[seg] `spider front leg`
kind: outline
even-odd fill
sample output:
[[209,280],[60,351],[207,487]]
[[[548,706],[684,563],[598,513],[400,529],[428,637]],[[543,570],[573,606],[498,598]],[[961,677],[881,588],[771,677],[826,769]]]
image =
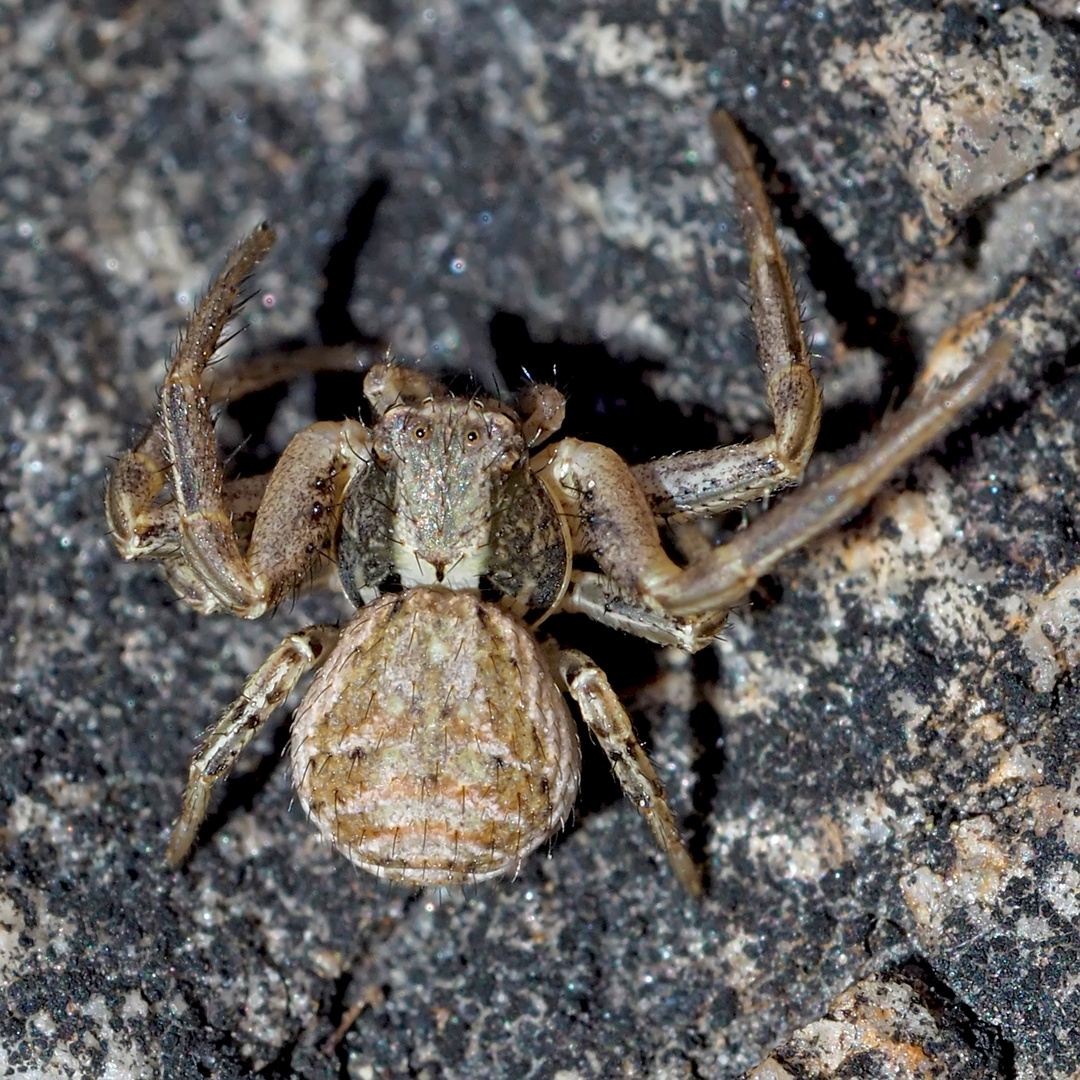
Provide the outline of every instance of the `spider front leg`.
[[[567,438],[537,457],[536,469],[566,513],[576,553],[594,557],[601,574],[577,574],[562,606],[659,642],[677,644],[692,651],[707,644],[732,606],[744,600],[758,579],[788,555],[856,513],[885,482],[919,456],[955,424],[960,414],[980,399],[999,378],[1012,352],[1012,339],[1004,336],[957,378],[943,384],[921,384],[916,394],[884,421],[859,458],[789,496],[729,541],[680,568],[665,553],[649,502],[628,465],[614,451],[602,446]],[[947,334],[927,365],[939,369],[938,349],[953,353],[957,346]],[[981,325],[995,318],[997,305],[992,305],[974,323]]]
[[922,454],[955,424],[960,414],[983,397],[1000,376],[1012,353],[1013,340],[1004,336],[954,381],[919,392],[884,422],[856,460],[785,498],[783,506],[759,517],[733,539],[662,580],[655,579],[648,584],[649,596],[675,618],[700,617],[701,613],[729,609],[744,599],[760,577],[771,571],[779,561],[858,512],[890,478]]
[[[751,255],[751,307],[774,420],[774,434],[748,445],[690,453],[630,467],[610,449],[570,438],[536,456],[533,466],[568,516],[576,553],[594,557],[602,573],[576,572],[562,606],[658,642],[676,644],[693,651],[708,643],[723,623],[727,610],[744,599],[758,579],[790,553],[859,510],[886,480],[923,452],[954,424],[961,411],[980,398],[999,376],[1010,354],[1011,340],[1002,339],[960,375],[945,383],[923,380],[907,404],[883,424],[860,459],[786,499],[782,510],[761,517],[729,543],[710,551],[697,550],[685,570],[671,561],[661,545],[655,519],[679,522],[744,504],[800,480],[819,428],[821,404],[819,390],[811,372],[793,289],[749,150],[729,116],[718,112],[712,119],[714,133],[733,169],[743,229]],[[946,335],[931,354],[928,371],[955,370],[956,355],[1002,313],[1003,300],[966,319],[961,332]]]
[[772,212],[756,171],[753,155],[736,125],[726,113],[718,112],[711,118],[713,133],[731,168],[741,225],[750,257],[751,311],[774,429],[770,435],[747,444],[680,454],[630,468],[610,450],[566,439],[535,464],[560,503],[571,512],[576,551],[593,555],[601,565],[601,575],[577,572],[563,606],[660,643],[674,644],[694,652],[710,642],[723,623],[727,609],[719,604],[676,613],[658,603],[653,589],[681,572],[663,551],[656,528],[656,517],[673,523],[743,505],[800,482],[821,425],[821,393],[811,368],[791,276],[773,225]]
[[[159,557],[176,592],[200,613],[223,610],[248,618],[257,617],[321,572],[320,560],[333,555],[344,488],[355,471],[366,466],[367,431],[358,421],[315,424],[295,437],[282,454],[265,487],[246,543],[247,528],[258,483],[225,482],[210,409],[211,388],[203,385],[203,375],[237,303],[243,282],[271,246],[274,234],[265,226],[255,230],[236,250],[194,314],[182,338],[162,388],[160,418],[139,444],[122,458],[109,480],[106,500],[107,514],[116,545],[124,559]],[[171,502],[160,501],[167,481],[171,489]]]
[[637,739],[629,716],[601,670],[585,655],[575,650],[559,651],[553,648],[553,665],[562,684],[577,704],[584,720],[606,754],[624,793],[643,815],[660,849],[664,852],[677,879],[692,896],[700,896],[703,890],[700,872],[686,848],[666,799],[662,785],[649,758]]
[[710,612],[685,618],[669,614],[651,595],[653,586],[666,582],[681,571],[665,552],[650,503],[624,460],[616,452],[603,445],[567,438],[547,448],[532,459],[532,467],[562,510],[570,535],[574,554],[592,556],[601,573],[574,571],[559,610],[586,614],[593,619],[660,644],[671,644],[694,652],[709,643],[723,622],[726,612]]
[[[368,432],[358,421],[318,422],[293,437],[269,475],[221,482],[219,465],[208,479],[200,476],[207,459],[189,460],[174,468],[146,453],[162,440],[155,432],[122,458],[110,478],[107,494],[107,514],[115,544],[125,559],[158,558],[175,593],[202,615],[223,611],[254,619],[288,595],[318,582],[331,569],[344,489],[352,476],[367,465]],[[222,543],[207,547],[206,517],[186,512],[181,498],[158,502],[166,478],[177,471],[195,493],[194,504],[217,503],[211,536]]]
[[193,844],[206,813],[214,785],[229,775],[241,752],[279,705],[283,703],[302,676],[325,660],[336,643],[340,632],[336,626],[316,625],[288,636],[248,680],[241,695],[226,711],[202,741],[191,762],[180,815],[173,827],[166,853],[166,861],[172,868],[179,865]]
[[655,513],[671,519],[717,513],[754,501],[800,481],[816,441],[821,421],[821,393],[811,368],[797,300],[786,261],[775,231],[770,205],[761,184],[750,148],[731,117],[721,110],[711,117],[712,132],[731,169],[741,226],[750,257],[751,312],[774,430],[772,434],[750,443],[675,455],[632,467],[634,475]]

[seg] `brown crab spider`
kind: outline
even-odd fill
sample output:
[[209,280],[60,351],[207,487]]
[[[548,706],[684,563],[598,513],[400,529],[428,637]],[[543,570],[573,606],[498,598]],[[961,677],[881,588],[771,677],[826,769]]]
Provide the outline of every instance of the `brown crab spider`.
[[713,515],[799,483],[818,434],[821,405],[787,268],[749,149],[730,117],[718,112],[711,125],[730,166],[750,260],[751,309],[775,430],[757,441],[630,466],[608,447],[571,438],[548,443],[563,419],[563,398],[552,386],[532,385],[513,409],[490,398],[455,399],[438,382],[404,366],[377,363],[363,382],[375,422],[316,423],[292,438],[269,476],[227,481],[220,462],[210,404],[230,393],[206,371],[245,281],[271,247],[274,232],[262,225],[239,245],[190,320],[162,387],[158,418],[144,438],[121,458],[107,485],[107,516],[116,545],[124,559],[157,558],[176,593],[196,611],[257,618],[334,567],[356,614],[343,626],[315,625],[289,635],[248,680],[242,693],[204,737],[191,763],[182,809],[166,851],[169,864],[178,866],[195,840],[215,784],[228,775],[243,748],[308,671],[317,672],[292,721],[289,754],[298,798],[319,832],[359,867],[408,886],[455,885],[518,872],[524,859],[562,827],[578,792],[581,754],[568,694],[684,887],[696,895],[702,886],[652,765],[604,674],[586,655],[538,638],[537,627],[554,612],[577,612],[659,643],[699,650],[715,638],[728,612],[776,562],[852,514],[891,476],[932,444],[999,377],[1009,350],[999,343],[948,385],[926,385],[880,428],[860,458],[779,503],[728,542],[680,566],[665,552],[657,524]]

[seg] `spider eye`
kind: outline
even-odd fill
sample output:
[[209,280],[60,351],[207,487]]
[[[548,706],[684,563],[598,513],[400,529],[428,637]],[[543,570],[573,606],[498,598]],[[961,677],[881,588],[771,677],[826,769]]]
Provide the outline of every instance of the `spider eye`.
[[413,429],[413,435],[417,441],[422,441],[428,437],[428,429],[421,425],[419,425]]
[[480,437],[479,432],[474,429],[470,429],[466,434],[466,440],[470,443],[474,443],[478,441]]

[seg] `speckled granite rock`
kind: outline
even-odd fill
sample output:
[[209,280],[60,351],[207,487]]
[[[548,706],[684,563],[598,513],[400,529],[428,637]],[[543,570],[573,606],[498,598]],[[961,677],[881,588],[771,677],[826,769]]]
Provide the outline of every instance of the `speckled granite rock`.
[[[953,1036],[984,1041],[988,1069],[1020,1078],[1075,1077],[1080,861],[1076,590],[1079,384],[1066,351],[1080,338],[1075,28],[1022,8],[743,4],[408,5],[277,2],[185,11],[175,6],[38,4],[0,10],[0,295],[0,482],[8,541],[0,546],[3,875],[0,885],[0,1061],[12,1076],[731,1077],[752,1068],[845,993],[912,958],[967,1012]],[[176,326],[231,242],[264,216],[283,232],[237,350],[362,334],[498,383],[522,363],[570,391],[573,429],[637,456],[755,432],[765,418],[744,308],[745,257],[704,119],[717,100],[738,112],[771,160],[830,405],[818,469],[858,440],[876,401],[909,384],[929,341],[1027,273],[1007,316],[1020,341],[1012,376],[989,404],[851,526],[786,566],[733,621],[719,649],[688,661],[565,619],[559,635],[595,655],[637,707],[663,775],[709,866],[710,896],[699,908],[682,898],[595,754],[575,828],[517,879],[458,898],[391,895],[320,848],[295,810],[272,736],[231,785],[191,865],[172,875],[160,859],[195,736],[287,630],[341,612],[334,598],[315,596],[263,623],[198,618],[177,607],[151,567],[120,565],[104,535],[100,504],[105,468],[148,415]],[[349,261],[386,180],[348,309]],[[283,402],[269,439],[306,414],[302,392]],[[906,1029],[917,1044],[928,999],[912,994]],[[367,1004],[333,1050],[323,1048],[350,1005]],[[981,102],[958,71],[996,85]],[[329,256],[355,205],[350,239]]]
[[831,1077],[856,1076],[870,1080],[892,1080],[896,1077],[927,1075],[984,1080],[1011,1075],[1008,1055],[1000,1037],[974,1021],[970,1011],[936,985],[925,969],[911,962],[900,968],[874,974],[845,990],[829,1006],[826,1015],[796,1032],[746,1075],[744,1080],[824,1080]]

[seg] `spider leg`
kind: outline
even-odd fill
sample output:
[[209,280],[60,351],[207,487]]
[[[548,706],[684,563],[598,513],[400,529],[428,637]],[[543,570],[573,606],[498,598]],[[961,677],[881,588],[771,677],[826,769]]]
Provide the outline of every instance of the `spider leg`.
[[[267,480],[225,482],[209,405],[237,387],[235,379],[203,379],[245,280],[272,245],[273,231],[262,225],[240,244],[191,318],[162,387],[160,418],[134,449],[123,456],[109,479],[106,498],[107,515],[117,548],[125,559],[156,557],[164,561],[167,577],[179,596],[202,614],[221,610],[252,619],[320,575],[323,555],[332,555],[340,518],[343,491],[352,473],[366,465],[367,430],[357,421],[315,424],[292,439]],[[264,379],[290,373],[281,357],[259,375]],[[305,368],[326,359],[324,350],[314,350],[300,361]],[[168,481],[173,499],[166,503],[160,498]],[[331,359],[342,359],[337,350],[329,350]]]
[[715,639],[727,618],[727,609],[687,616],[675,615],[651,605],[635,592],[618,586],[608,575],[573,569],[568,589],[559,607],[560,611],[582,614],[602,624],[634,635],[657,644],[675,646],[690,652],[699,651]]
[[[303,585],[313,574],[317,577],[336,557],[335,545],[343,507],[344,490],[352,476],[368,467],[369,432],[359,421],[317,422],[293,437],[273,469],[254,522],[245,562],[253,582],[272,603]],[[245,617],[256,617],[257,610],[244,611]]]
[[[821,420],[821,397],[803,335],[797,299],[751,150],[729,115],[718,111],[711,119],[713,133],[731,168],[740,220],[750,257],[751,310],[774,428],[772,434],[748,444],[677,455],[630,467],[607,448],[568,439],[537,455],[534,467],[568,515],[576,553],[591,555],[599,565],[601,574],[577,572],[561,606],[660,643],[698,650],[714,637],[724,620],[725,608],[673,612],[657,601],[652,587],[678,577],[680,570],[665,553],[655,524],[658,517],[677,525],[691,518],[719,513],[799,482],[814,446]],[[693,548],[698,555],[705,545],[692,535],[684,536]]]
[[663,851],[676,878],[691,895],[700,896],[703,890],[700,872],[685,846],[653,765],[637,739],[629,716],[601,670],[585,655],[575,650],[553,651],[553,665],[563,686],[577,703],[583,718],[607,756],[624,793],[643,815],[659,847]]
[[751,318],[755,329],[768,402],[774,421],[774,433],[748,444],[685,453],[634,466],[632,472],[654,511],[673,520],[717,513],[763,497],[800,481],[817,439],[821,418],[821,396],[804,338],[799,307],[787,263],[777,237],[769,203],[756,170],[753,154],[730,115],[718,110],[710,119],[713,133],[731,168],[741,225],[750,257]]
[[[168,563],[171,556],[178,556],[181,542],[178,510],[173,500],[160,501],[168,476],[168,465],[164,455],[160,428],[155,426],[148,431],[134,448],[123,455],[109,478],[106,496],[106,514],[114,541],[124,559],[159,558]],[[268,482],[269,474],[225,480],[224,495],[230,517],[241,541],[245,547],[250,540],[254,520]]]
[[[576,573],[561,608],[584,612],[602,621],[662,643],[677,644],[692,650],[703,647],[720,628],[725,612],[744,599],[758,579],[780,560],[858,511],[887,480],[916,458],[951,428],[961,413],[979,400],[1000,376],[1011,354],[1012,339],[1004,336],[954,381],[936,385],[922,381],[916,394],[882,423],[857,460],[786,497],[781,508],[760,516],[734,538],[680,568],[665,553],[651,509],[629,466],[609,448],[572,439],[562,440],[543,455],[539,474],[566,513],[576,554],[591,556],[600,567],[600,574]],[[932,356],[931,367],[948,366]]]
[[264,353],[235,362],[216,363],[206,368],[201,381],[202,389],[211,406],[217,406],[241,399],[246,396],[301,377],[328,372],[349,372],[357,374],[367,367],[370,350],[354,345],[341,346],[307,346],[302,348]]
[[228,776],[241,752],[279,705],[283,703],[302,676],[325,660],[340,636],[337,626],[316,625],[291,635],[282,642],[247,681],[242,693],[205,736],[192,759],[180,814],[173,827],[166,853],[166,861],[172,868],[179,865],[195,841],[199,828],[206,815],[211,793],[215,784]]
[[959,414],[979,400],[997,380],[1011,355],[1012,339],[1004,336],[955,381],[921,392],[883,422],[857,459],[785,498],[782,512],[762,515],[734,538],[669,577],[666,582],[650,582],[649,594],[672,614],[683,615],[726,609],[742,600],[760,577],[770,571],[780,560],[859,511],[887,480],[924,452],[956,423]]
[[558,610],[585,613],[596,620],[661,644],[674,644],[693,651],[711,641],[724,616],[687,619],[673,616],[651,597],[651,584],[666,582],[681,571],[665,552],[651,506],[624,460],[614,451],[601,445],[567,437],[533,457],[532,466],[561,511],[569,531],[573,553],[593,557],[601,573],[574,571]]
[[118,551],[125,560],[161,557],[175,551],[180,546],[179,521],[175,506],[157,501],[164,488],[168,475],[161,430],[156,424],[148,430],[136,445],[122,456],[109,476],[106,491],[106,516],[110,532]]
[[234,596],[226,603],[218,579],[207,571],[184,542],[183,519],[177,500],[157,502],[169,473],[162,457],[151,456],[162,444],[154,431],[123,457],[108,481],[107,513],[115,543],[124,559],[157,558],[162,562],[167,580],[181,599],[202,615],[225,610],[253,618],[287,595],[322,581],[332,566],[343,491],[350,475],[366,464],[367,430],[357,421],[317,423],[292,438],[271,473],[223,482],[222,501],[237,553],[239,568],[253,587],[241,604]]
[[882,424],[859,459],[785,499],[782,511],[763,515],[728,543],[711,550],[692,532],[679,536],[691,559],[683,569],[669,559],[658,534],[657,519],[690,529],[689,519],[740,505],[800,481],[820,425],[820,393],[810,368],[794,292],[750,151],[731,119],[719,112],[712,117],[713,130],[732,167],[743,230],[751,256],[751,306],[774,424],[774,434],[747,445],[690,453],[630,467],[610,449],[568,438],[535,455],[532,465],[566,515],[576,554],[593,557],[601,573],[576,572],[561,606],[659,642],[693,650],[703,647],[720,629],[725,615],[776,562],[859,510],[885,481],[926,450],[998,379],[1011,351],[1011,338],[1004,337],[958,375],[974,342],[986,332],[1014,294],[971,315],[937,344],[910,400]]

